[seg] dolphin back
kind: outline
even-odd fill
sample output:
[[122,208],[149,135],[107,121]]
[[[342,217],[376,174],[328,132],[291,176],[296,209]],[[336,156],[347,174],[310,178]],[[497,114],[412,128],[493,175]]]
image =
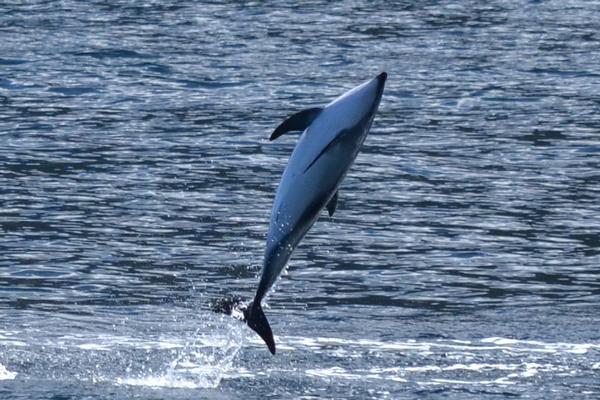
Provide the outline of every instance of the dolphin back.
[[275,347],[275,343],[271,328],[259,302],[253,301],[244,312],[244,320],[250,328],[256,332],[261,337],[268,347],[271,354],[275,354],[276,349]]

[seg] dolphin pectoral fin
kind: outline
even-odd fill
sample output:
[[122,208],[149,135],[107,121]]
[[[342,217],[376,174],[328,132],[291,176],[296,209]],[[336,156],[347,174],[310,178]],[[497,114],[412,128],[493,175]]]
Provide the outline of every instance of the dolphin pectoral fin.
[[275,343],[271,329],[267,319],[260,304],[261,303],[253,302],[249,306],[244,312],[244,320],[250,328],[256,332],[263,340],[266,344],[270,352],[274,355],[276,350]]
[[304,131],[314,120],[319,114],[323,109],[318,107],[316,108],[312,108],[301,111],[293,115],[288,118],[277,127],[271,135],[269,139],[271,141],[276,139],[285,133],[291,131]]
[[335,211],[337,206],[338,196],[338,192],[337,190],[326,206],[329,216],[332,217]]

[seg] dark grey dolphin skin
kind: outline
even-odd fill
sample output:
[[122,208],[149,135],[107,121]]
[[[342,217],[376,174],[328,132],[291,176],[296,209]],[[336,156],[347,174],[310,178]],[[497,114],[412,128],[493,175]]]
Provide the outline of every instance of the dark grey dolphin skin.
[[254,299],[244,311],[244,320],[264,341],[273,355],[276,350],[275,343],[271,328],[261,306],[262,301],[288,261],[293,251],[317,219],[321,211],[326,207],[330,216],[335,212],[338,196],[338,188],[357,155],[369,131],[382,96],[387,75],[384,71],[376,77],[349,91],[322,108],[312,108],[293,115],[280,124],[271,135],[270,141],[290,131],[303,131],[283,173],[274,201],[260,282]]

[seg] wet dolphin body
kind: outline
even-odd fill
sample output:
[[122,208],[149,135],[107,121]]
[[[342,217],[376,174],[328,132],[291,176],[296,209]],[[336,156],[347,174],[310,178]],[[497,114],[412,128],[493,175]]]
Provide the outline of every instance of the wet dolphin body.
[[322,209],[326,207],[330,216],[335,212],[338,195],[338,187],[355,159],[369,131],[382,96],[387,74],[384,72],[372,79],[358,86],[339,97],[323,108],[311,108],[293,115],[280,124],[271,135],[270,141],[289,131],[304,131],[291,155],[280,182],[273,205],[260,283],[253,301],[244,312],[244,320],[266,343],[271,353],[275,355],[275,344],[271,328],[261,306],[261,302],[287,263],[293,251],[317,219]]

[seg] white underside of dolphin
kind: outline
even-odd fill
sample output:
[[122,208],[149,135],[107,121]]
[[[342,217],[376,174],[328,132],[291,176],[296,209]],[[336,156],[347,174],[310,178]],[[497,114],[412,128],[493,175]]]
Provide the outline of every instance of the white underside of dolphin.
[[331,216],[335,212],[338,188],[357,155],[368,133],[381,99],[387,75],[384,71],[379,75],[347,92],[324,107],[305,110],[291,116],[275,129],[270,139],[273,140],[289,131],[304,131],[292,153],[282,176],[273,205],[261,278],[254,300],[245,312],[245,319],[249,326],[261,336],[274,355],[275,345],[271,329],[261,307],[261,302],[286,265],[293,251],[317,219],[321,211],[326,207]]

